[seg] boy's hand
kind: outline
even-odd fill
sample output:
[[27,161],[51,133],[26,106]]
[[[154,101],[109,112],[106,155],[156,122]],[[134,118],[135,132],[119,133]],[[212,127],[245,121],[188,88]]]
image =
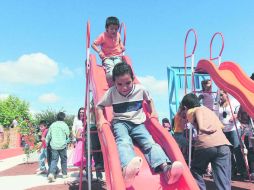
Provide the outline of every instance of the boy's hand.
[[104,53],[101,51],[99,53],[100,58],[103,60],[106,58]]
[[150,116],[150,120],[152,118],[158,119],[158,115],[157,112],[151,112]]
[[97,128],[100,133],[102,130],[103,123],[104,124],[108,124],[110,127],[110,123],[104,118],[104,119],[99,120],[96,125]]

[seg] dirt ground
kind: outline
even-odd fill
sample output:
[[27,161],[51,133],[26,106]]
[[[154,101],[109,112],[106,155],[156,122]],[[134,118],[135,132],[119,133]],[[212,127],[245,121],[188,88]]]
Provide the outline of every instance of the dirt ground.
[[[24,164],[20,164],[14,167],[4,171],[0,172],[0,177],[2,176],[6,176],[27,175],[33,175],[38,167],[38,162],[33,162],[35,163]],[[39,186],[27,189],[28,190],[77,190],[79,189],[78,184],[79,183],[72,183],[68,184],[64,184],[50,185]],[[236,179],[232,181],[232,190],[254,190],[254,183],[251,183],[247,181],[244,182],[239,180],[240,179]],[[92,189],[95,190],[106,190],[106,185],[104,182],[94,181],[92,183]],[[215,186],[213,180],[209,178],[205,178],[207,186],[207,190],[214,190]],[[88,186],[86,181],[84,181],[82,186],[83,186],[82,190],[87,190]]]

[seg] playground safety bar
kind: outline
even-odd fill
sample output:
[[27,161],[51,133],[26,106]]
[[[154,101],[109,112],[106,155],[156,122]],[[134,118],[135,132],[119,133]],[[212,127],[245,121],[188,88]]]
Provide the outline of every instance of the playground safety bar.
[[[195,30],[193,29],[191,29],[187,32],[184,44],[184,63],[185,71],[184,69],[185,79],[185,96],[187,93],[187,79],[186,72],[187,62],[187,58],[190,58],[191,56],[191,62],[192,78],[192,91],[193,89],[193,85],[194,79],[193,74],[194,70],[193,72],[194,64],[194,55],[196,48],[198,39],[197,41],[197,35]],[[187,55],[187,43],[188,37],[190,33],[191,32],[193,32],[194,33],[195,41],[193,49],[191,54],[189,55]]]
[[[222,33],[220,32],[216,32],[213,36],[210,42],[210,59],[211,61],[214,60],[218,59],[219,66],[221,62],[221,56],[224,49],[224,37]],[[222,44],[220,52],[218,56],[213,58],[212,55],[212,47],[214,38],[218,35],[222,38],[221,39]]]

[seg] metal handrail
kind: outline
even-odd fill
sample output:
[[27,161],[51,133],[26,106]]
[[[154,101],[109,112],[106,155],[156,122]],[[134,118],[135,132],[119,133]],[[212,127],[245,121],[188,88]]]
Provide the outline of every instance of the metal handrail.
[[126,24],[125,26],[124,22],[122,22],[119,29],[119,31],[120,35],[123,27],[124,31],[124,37],[123,44],[125,47],[126,41]]
[[[197,35],[195,30],[193,29],[189,29],[186,35],[184,45],[184,65],[185,71],[184,69],[185,77],[185,96],[187,93],[187,77],[186,73],[187,65],[187,59],[191,57],[192,62],[191,66],[192,74],[192,91],[194,86],[193,84],[194,82],[194,74],[193,76],[194,70],[194,55],[196,48],[198,39],[197,41]],[[191,32],[193,32],[194,33],[195,41],[193,49],[191,54],[189,55],[187,55],[187,43],[188,37],[190,33]]]
[[[90,155],[91,154],[90,145],[90,58],[89,60],[90,54],[90,23],[88,20],[87,24],[86,43],[86,54],[87,58],[85,62],[86,68],[86,83],[85,100],[85,104],[86,114],[84,114],[83,127],[82,144],[82,148],[81,152],[82,158],[80,168],[80,169],[79,190],[82,190],[82,183],[84,163],[83,160],[85,141],[85,134],[87,129],[87,154]],[[91,190],[91,169],[90,164],[91,166],[91,159],[89,155],[87,161],[88,162],[88,166],[87,170],[88,174],[87,173],[88,181],[88,190]]]
[[[210,42],[210,59],[211,61],[214,60],[218,59],[219,66],[221,63],[221,56],[223,52],[224,48],[224,37],[222,33],[220,32],[216,32],[213,36]],[[212,47],[214,38],[218,35],[221,37],[222,44],[220,52],[218,56],[213,58],[212,55]]]

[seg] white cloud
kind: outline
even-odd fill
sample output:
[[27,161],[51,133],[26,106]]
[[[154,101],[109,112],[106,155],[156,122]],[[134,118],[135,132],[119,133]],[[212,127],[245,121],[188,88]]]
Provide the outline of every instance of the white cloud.
[[138,79],[141,83],[143,85],[154,95],[166,95],[166,97],[168,93],[168,89],[167,84],[168,84],[167,80],[158,80],[153,76],[149,76],[141,77],[139,76],[137,77]]
[[15,83],[32,84],[36,85],[45,84],[53,81],[54,79],[57,75],[59,71],[59,69],[57,63],[46,55],[42,53],[35,53],[31,54],[27,54],[23,55],[16,60],[12,61],[8,61],[0,63],[0,81],[3,81],[9,83]]
[[54,93],[46,93],[44,94],[40,96],[39,96],[38,100],[42,103],[55,103],[60,99],[59,96],[58,96]]
[[0,100],[4,100],[4,99],[8,98],[9,94],[5,94],[4,93],[0,94]]
[[66,67],[62,69],[61,72],[64,76],[71,77],[75,76],[74,75],[74,72],[70,69],[67,67]]

